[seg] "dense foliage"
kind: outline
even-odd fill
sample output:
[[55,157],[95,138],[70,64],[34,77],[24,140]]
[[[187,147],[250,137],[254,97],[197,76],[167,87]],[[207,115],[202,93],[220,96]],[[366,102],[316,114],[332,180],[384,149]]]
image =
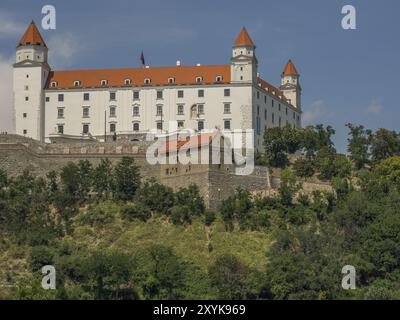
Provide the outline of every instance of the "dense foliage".
[[[133,158],[125,158],[116,164],[104,159],[96,168],[88,161],[70,163],[59,172],[51,172],[45,177],[34,177],[27,171],[16,177],[10,177],[0,169],[0,299],[312,299],[400,299],[400,141],[397,132],[381,129],[374,133],[362,127],[349,124],[350,133],[347,156],[337,153],[331,139],[335,130],[319,126],[296,129],[290,127],[269,129],[265,133],[266,154],[257,154],[258,159],[279,170],[280,186],[274,196],[252,196],[248,191],[240,189],[223,202],[217,212],[208,211],[196,185],[176,191],[152,180],[142,180]],[[47,291],[41,288],[41,268],[45,265],[55,265],[57,272],[57,290]],[[342,269],[346,264],[356,267],[356,290],[341,289]],[[334,188],[332,192],[318,190],[306,194],[302,187],[308,179],[323,180]]]

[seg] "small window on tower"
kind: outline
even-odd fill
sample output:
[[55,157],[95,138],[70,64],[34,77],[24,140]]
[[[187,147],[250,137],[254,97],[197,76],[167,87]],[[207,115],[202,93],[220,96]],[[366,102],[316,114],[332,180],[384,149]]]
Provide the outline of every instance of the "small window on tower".
[[51,88],[53,88],[57,87],[57,82],[56,81],[52,81],[50,85]]
[[196,83],[200,83],[203,82],[203,77],[199,76],[200,77],[196,77]]
[[80,81],[74,81],[74,87],[78,87],[82,84],[81,83]]
[[125,85],[131,85],[132,82],[131,79],[125,79],[124,81]]
[[221,76],[217,76],[216,79],[217,82],[221,82],[223,79],[223,77]]
[[101,86],[105,86],[109,83],[108,82],[107,80],[101,80]]
[[168,81],[169,84],[174,84],[175,82],[175,78],[169,78]]
[[145,78],[144,80],[144,84],[149,85],[151,83],[151,79],[149,78]]

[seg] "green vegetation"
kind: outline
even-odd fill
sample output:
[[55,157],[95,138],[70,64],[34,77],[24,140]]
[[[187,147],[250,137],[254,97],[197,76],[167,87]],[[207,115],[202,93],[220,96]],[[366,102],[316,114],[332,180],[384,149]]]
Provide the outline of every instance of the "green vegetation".
[[[362,127],[349,124],[350,134],[347,156],[337,153],[331,140],[334,130],[320,125],[303,129],[283,128],[268,129],[265,134],[266,154],[257,154],[257,160],[279,170],[281,183],[276,196],[252,196],[248,191],[240,189],[223,202],[217,212],[207,211],[197,185],[175,191],[154,181],[143,181],[133,158],[125,158],[115,165],[105,159],[95,168],[88,162],[70,163],[59,172],[50,172],[45,178],[35,177],[26,171],[17,177],[9,177],[0,168],[0,299],[332,299],[400,299],[400,142],[398,133],[382,129],[374,133]],[[41,268],[45,265],[55,265],[57,272],[57,291],[46,291],[41,288]],[[346,264],[356,267],[357,290],[341,290],[341,270]],[[333,187],[334,193],[318,190],[307,194],[302,189],[303,182],[323,180]]]

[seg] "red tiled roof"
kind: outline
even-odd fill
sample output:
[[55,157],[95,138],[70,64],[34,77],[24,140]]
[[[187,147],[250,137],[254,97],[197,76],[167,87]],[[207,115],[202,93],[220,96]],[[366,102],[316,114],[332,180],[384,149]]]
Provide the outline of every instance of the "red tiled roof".
[[213,140],[216,135],[216,131],[211,133],[201,134],[188,137],[184,140],[172,140],[168,141],[159,148],[158,151],[161,154],[168,153],[172,153],[181,150],[187,150],[191,149],[192,150],[206,146],[211,144]]
[[23,36],[19,42],[18,46],[33,45],[37,45],[42,46],[47,48],[47,47],[41,35],[34,22],[33,20],[28,27],[26,31]]
[[269,92],[273,95],[278,99],[286,103],[290,103],[289,102],[286,98],[281,90],[275,87],[269,83],[264,80],[260,78],[258,78],[258,82],[261,86],[264,89],[268,92]]
[[236,39],[234,45],[235,46],[250,46],[254,47],[255,46],[245,27],[243,27],[240,33]]
[[[221,65],[219,66],[184,66],[162,67],[140,68],[113,69],[93,70],[53,71],[50,75],[47,87],[51,89],[51,83],[56,82],[56,88],[61,89],[67,89],[76,88],[74,81],[80,81],[80,88],[97,88],[102,87],[101,80],[107,80],[107,85],[103,87],[145,86],[145,79],[150,79],[150,86],[182,85],[197,84],[196,77],[202,77],[201,84],[229,83],[231,79],[230,65]],[[222,80],[217,82],[217,76],[222,76]],[[125,84],[125,80],[130,80],[132,84]],[[169,83],[170,78],[174,78],[174,83]]]
[[292,75],[299,75],[299,74],[296,68],[291,60],[289,60],[285,67],[285,68],[282,74],[283,76]]

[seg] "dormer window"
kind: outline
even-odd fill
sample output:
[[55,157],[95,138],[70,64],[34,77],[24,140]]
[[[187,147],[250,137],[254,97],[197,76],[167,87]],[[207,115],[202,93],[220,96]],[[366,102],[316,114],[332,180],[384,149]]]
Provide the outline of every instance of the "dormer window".
[[52,81],[50,84],[51,89],[52,88],[56,88],[57,86],[57,82],[56,81]]
[[125,79],[124,81],[125,85],[131,85],[132,83],[131,79]]
[[172,78],[168,78],[168,84],[174,84],[175,82],[175,78],[171,77]]
[[203,77],[199,76],[197,77],[196,78],[196,83],[200,83],[203,82]]
[[108,82],[107,80],[101,80],[101,86],[105,86],[109,83]]
[[216,79],[217,82],[221,82],[223,79],[223,77],[221,76],[217,76]]
[[145,78],[144,80],[144,84],[149,85],[151,83],[151,79],[149,78]]
[[74,81],[74,87],[78,87],[82,84],[81,83],[80,81]]

